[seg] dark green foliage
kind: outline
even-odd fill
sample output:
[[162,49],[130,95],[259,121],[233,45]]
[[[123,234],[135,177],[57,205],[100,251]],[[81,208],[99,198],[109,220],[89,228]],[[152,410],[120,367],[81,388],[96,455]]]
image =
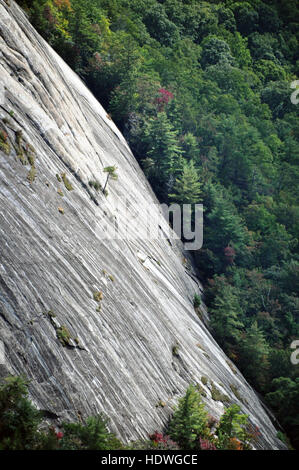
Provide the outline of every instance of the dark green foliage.
[[113,450],[120,449],[123,447],[120,441],[115,436],[107,430],[107,426],[108,420],[101,414],[94,417],[90,417],[86,420],[86,424],[76,423],[65,423],[63,426],[63,436],[60,442],[60,450]]
[[201,304],[201,299],[200,295],[196,294],[194,294],[194,297],[193,302],[194,308],[199,308]]
[[286,377],[280,377],[273,380],[271,390],[266,396],[267,403],[271,404],[271,405],[277,413],[281,423],[285,428],[290,430],[290,433],[294,446],[298,447],[299,443],[299,429],[298,404],[299,396],[299,377],[293,380]]
[[252,439],[252,437],[248,431],[248,415],[240,414],[241,408],[237,405],[233,405],[227,409],[226,409],[225,413],[221,416],[219,424],[217,428],[216,433],[218,437],[217,444],[218,449],[226,450],[230,450],[235,448],[237,450],[251,450],[250,442]]
[[[168,426],[169,436],[157,432],[149,436],[150,440],[134,442],[125,447],[119,439],[112,433],[108,429],[109,420],[102,414],[87,418],[85,423],[77,422],[62,423],[59,431],[52,426],[48,427],[43,420],[43,413],[37,410],[28,398],[28,383],[26,379],[19,377],[8,377],[0,387],[0,450],[106,450],[159,449],[163,450],[188,449],[199,450],[208,448],[212,450],[221,449],[250,449],[250,435],[247,431],[247,417],[239,414],[240,409],[235,405],[227,409],[216,429],[217,440],[211,430],[212,426],[216,423],[215,419],[209,416],[201,400],[201,395],[206,395],[202,387],[190,385],[187,390],[185,396],[181,398]],[[166,404],[160,400],[156,406],[164,408]]]
[[170,200],[174,201],[180,204],[190,204],[199,203],[201,200],[201,184],[199,180],[199,176],[197,171],[192,160],[189,162],[184,162],[182,172],[175,181],[172,189],[173,193],[168,195]]
[[209,437],[208,418],[208,414],[201,400],[201,395],[194,386],[190,385],[184,397],[179,400],[178,406],[168,427],[168,432],[171,438],[180,445],[181,448],[186,449],[200,449],[199,437]]
[[214,331],[214,334],[221,344],[225,344],[233,346],[239,343],[244,326],[241,320],[241,309],[238,298],[234,289],[232,286],[226,283],[225,278],[217,278],[214,288],[214,298],[210,308],[211,314],[211,325]]
[[38,426],[41,420],[41,415],[28,399],[28,393],[27,388],[28,382],[24,379],[20,377],[8,377],[0,387],[0,450],[22,450],[36,448],[38,444]]
[[101,183],[96,180],[96,181],[91,180],[90,182],[89,180],[89,186],[94,188],[97,191],[99,191],[103,189]]
[[63,423],[62,428],[62,432],[58,432],[52,427],[47,429],[43,426],[46,430],[40,431],[40,425],[42,424],[43,414],[37,410],[28,398],[28,381],[20,377],[8,377],[3,384],[0,385],[0,450],[103,450],[123,449],[123,445],[113,434],[109,432],[107,427],[108,421],[103,415],[92,416],[87,419],[85,424],[79,423]]
[[201,387],[197,387],[190,385],[187,390],[185,396],[180,399],[168,426],[167,432],[172,439],[179,444],[179,448],[198,451],[206,449],[213,450],[251,450],[251,443],[257,436],[249,430],[248,416],[240,413],[241,409],[238,405],[233,405],[226,409],[219,422],[216,427],[215,433],[211,431],[211,425],[215,424],[215,420],[210,417],[205,409],[201,396]]
[[234,61],[233,57],[232,57],[229,45],[223,40],[217,38],[212,36],[206,40],[202,42],[203,51],[202,49],[201,64],[204,69],[209,65],[213,65],[226,63],[232,65]]

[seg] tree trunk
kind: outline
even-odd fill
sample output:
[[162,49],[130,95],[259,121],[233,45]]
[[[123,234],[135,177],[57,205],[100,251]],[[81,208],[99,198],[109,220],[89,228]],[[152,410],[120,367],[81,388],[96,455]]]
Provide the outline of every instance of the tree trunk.
[[109,178],[110,174],[110,173],[108,173],[106,181],[102,192],[103,192],[104,195],[105,191]]

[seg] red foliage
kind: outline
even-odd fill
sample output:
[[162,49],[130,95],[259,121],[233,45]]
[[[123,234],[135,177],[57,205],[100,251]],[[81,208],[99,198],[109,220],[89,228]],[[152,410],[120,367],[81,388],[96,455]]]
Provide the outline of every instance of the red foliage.
[[233,264],[236,254],[234,248],[230,246],[228,246],[224,248],[224,252],[226,259],[227,263],[229,264]]
[[172,448],[177,448],[177,444],[173,441],[171,440],[170,436],[166,435],[165,436],[157,431],[156,431],[151,435],[149,436],[150,440],[151,440],[158,446],[159,444],[159,447],[171,449]]
[[54,4],[60,9],[67,8],[65,9],[71,10],[71,5],[70,0],[54,0]]
[[258,426],[254,426],[250,424],[247,430],[249,436],[252,440],[256,441],[261,434]]
[[8,138],[8,135],[6,131],[2,130],[0,132],[0,140],[3,140],[1,141],[6,142]]
[[199,438],[200,442],[200,446],[201,450],[217,450],[214,444],[212,443],[207,439],[205,439]]
[[52,13],[51,8],[49,5],[46,5],[44,9],[43,14],[45,18],[51,25],[54,25],[58,22]]
[[159,112],[163,111],[165,107],[169,102],[169,101],[173,99],[174,97],[173,93],[163,88],[162,88],[158,90],[158,92],[159,96],[157,97],[155,101],[158,106],[158,110]]
[[56,436],[59,441],[63,436],[63,433],[61,432],[56,432]]

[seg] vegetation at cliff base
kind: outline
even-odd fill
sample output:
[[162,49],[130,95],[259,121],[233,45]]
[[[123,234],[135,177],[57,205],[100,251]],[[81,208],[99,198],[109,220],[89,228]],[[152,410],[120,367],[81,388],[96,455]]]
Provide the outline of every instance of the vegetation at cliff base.
[[[299,72],[298,50],[299,10],[296,0],[250,0],[244,1],[158,0],[18,0],[29,15],[32,24],[78,74],[107,110],[124,134],[161,202],[204,203],[204,247],[194,254],[198,269],[207,284],[205,290],[214,336],[229,356],[276,414],[295,446],[299,447],[299,389],[298,366],[290,362],[292,340],[299,339],[299,271],[298,242],[299,216],[298,197],[299,127],[296,82]],[[6,146],[3,135],[1,145]]]
[[251,426],[246,415],[241,414],[239,406],[233,405],[226,409],[219,422],[208,414],[201,400],[200,392],[191,384],[187,390],[185,396],[180,399],[177,407],[170,421],[166,434],[157,431],[149,436],[147,440],[132,442],[126,446],[108,429],[109,421],[103,414],[89,417],[83,422],[62,422],[59,428],[47,425],[43,416],[43,412],[38,410],[29,399],[28,394],[29,383],[24,377],[9,376],[0,385],[0,450],[115,450],[160,449],[168,450],[181,449],[208,450],[250,450],[252,442],[256,441],[259,435],[259,431]]

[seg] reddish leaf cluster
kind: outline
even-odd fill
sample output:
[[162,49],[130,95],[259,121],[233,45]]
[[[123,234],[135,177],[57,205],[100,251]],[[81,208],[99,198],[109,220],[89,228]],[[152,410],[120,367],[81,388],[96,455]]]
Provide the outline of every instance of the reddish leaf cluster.
[[57,21],[51,10],[51,7],[48,5],[46,5],[44,9],[43,14],[45,18],[51,25],[55,25],[57,22]]
[[162,88],[158,90],[158,92],[159,96],[155,99],[157,106],[158,104],[158,109],[160,112],[163,111],[164,107],[168,104],[170,100],[174,98],[174,94],[169,91],[163,88]]
[[54,4],[60,9],[67,8],[65,9],[71,10],[71,5],[70,0],[54,0]]
[[200,446],[201,450],[217,450],[214,444],[212,443],[207,439],[205,439],[199,438],[200,442]]
[[158,446],[166,449],[177,448],[177,444],[173,441],[171,440],[170,436],[161,434],[157,431],[156,431],[151,435],[149,436],[150,440],[151,440]]
[[228,246],[224,248],[224,252],[226,259],[229,264],[233,264],[236,254],[234,248],[230,246]]
[[258,438],[261,434],[258,426],[254,426],[250,424],[247,430],[248,434],[249,437],[254,441],[258,439]]
[[6,142],[8,138],[8,135],[6,131],[2,130],[0,132],[0,140],[3,140],[1,141]]

